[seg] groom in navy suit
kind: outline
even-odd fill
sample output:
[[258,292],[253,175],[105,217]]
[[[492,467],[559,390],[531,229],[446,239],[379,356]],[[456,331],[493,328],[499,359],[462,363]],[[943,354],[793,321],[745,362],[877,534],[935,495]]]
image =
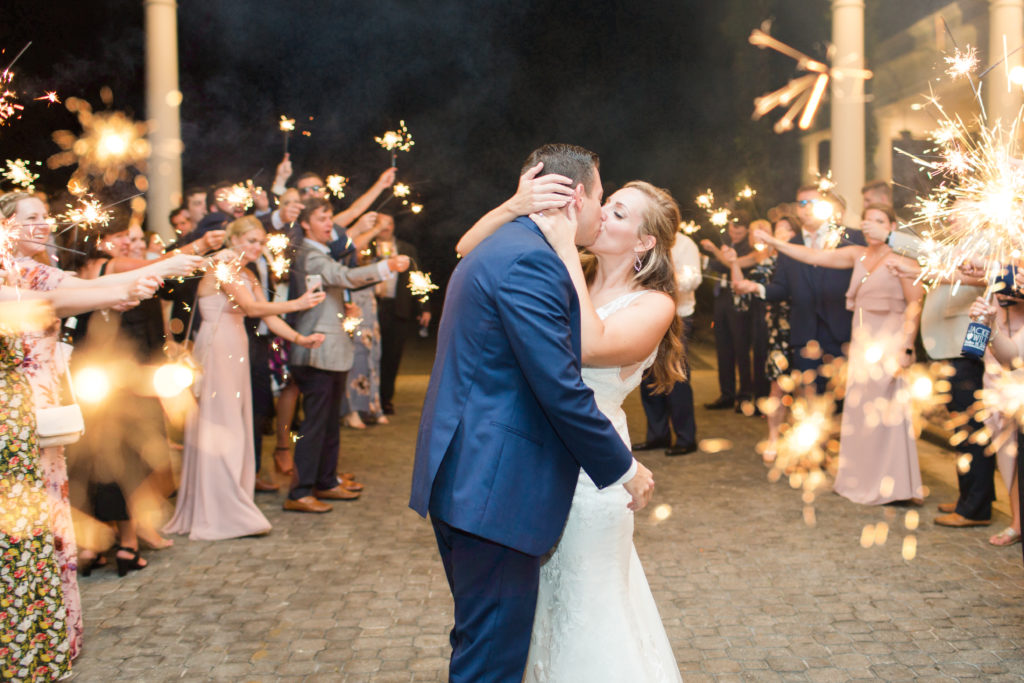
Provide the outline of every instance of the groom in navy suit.
[[[536,601],[541,557],[555,546],[567,518],[581,466],[599,488],[623,483],[633,498],[630,508],[639,509],[648,501],[654,483],[649,471],[634,461],[628,448],[596,406],[592,391],[581,381],[580,311],[576,292],[566,269],[532,221],[522,216],[503,226],[459,263],[449,282],[438,337],[438,347],[419,427],[410,506],[423,516],[429,513],[455,605],[450,682],[520,682],[527,657]],[[573,179],[573,201],[578,216],[577,245],[589,246],[600,227],[601,186],[596,155],[579,147],[556,144],[533,151],[524,168],[543,162],[543,170]]]

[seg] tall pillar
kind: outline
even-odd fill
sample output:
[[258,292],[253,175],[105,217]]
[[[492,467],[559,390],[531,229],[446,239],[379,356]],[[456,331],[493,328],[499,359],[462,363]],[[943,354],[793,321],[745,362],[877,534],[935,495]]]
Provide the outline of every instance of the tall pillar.
[[147,224],[149,229],[158,232],[167,240],[173,237],[167,216],[174,207],[180,205],[182,199],[181,158],[182,147],[179,112],[181,97],[178,81],[177,7],[176,0],[144,0],[146,37],[146,106],[151,152],[148,173],[149,186],[147,193]]
[[[1008,87],[1007,74],[1013,67],[1022,65],[1022,50],[1010,55],[1007,61],[994,68],[985,78],[983,89],[987,118],[990,125],[994,125],[998,119],[1005,128],[1010,128],[1019,111],[1022,103],[1022,88],[1018,83]],[[989,54],[983,56],[982,62],[993,63],[1004,58],[1004,37],[1007,52],[1012,52],[1024,43],[1024,0],[989,0]]]
[[864,79],[845,74],[846,69],[864,69],[864,0],[832,0],[832,41],[834,45],[831,114],[831,170],[836,189],[847,201],[846,224],[858,224],[861,208],[861,188],[865,181],[865,112]]

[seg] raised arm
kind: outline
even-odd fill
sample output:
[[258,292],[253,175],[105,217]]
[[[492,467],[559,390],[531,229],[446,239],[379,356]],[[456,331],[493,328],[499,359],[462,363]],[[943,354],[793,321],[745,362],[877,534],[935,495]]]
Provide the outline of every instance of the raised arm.
[[798,261],[812,265],[838,269],[849,269],[853,267],[857,259],[863,255],[864,247],[853,245],[830,250],[826,249],[817,250],[801,245],[781,241],[776,239],[766,231],[755,229],[753,238],[772,246],[778,251]]
[[181,254],[175,254],[161,260],[151,261],[118,257],[109,261],[105,275],[92,279],[84,279],[69,275],[61,280],[60,287],[73,288],[122,285],[134,282],[141,277],[154,276],[162,279],[188,276],[206,263],[204,257]]
[[304,270],[306,274],[321,274],[325,286],[337,286],[349,289],[355,289],[384,280],[393,272],[403,272],[409,268],[410,262],[409,257],[404,255],[395,255],[386,260],[356,268],[351,268],[332,260],[329,256],[318,251],[309,250],[307,254]]
[[[320,303],[325,297],[325,293],[319,289],[306,291],[302,296],[284,302],[268,302],[262,293],[255,295],[246,282],[254,282],[253,276],[246,269],[241,269],[238,277],[239,281],[220,282],[219,286],[248,317],[259,317],[272,316],[306,310]],[[209,291],[211,287],[217,286],[213,273],[208,273],[200,285],[201,290]]]
[[585,364],[603,367],[625,366],[644,361],[655,349],[671,324],[675,313],[675,303],[666,293],[654,292],[641,296],[631,305],[602,320],[592,302],[574,241],[576,226],[574,207],[570,204],[567,213],[560,212],[549,216],[531,213],[530,217],[539,226],[568,270],[580,302],[581,322],[582,359]]
[[372,204],[383,191],[393,185],[397,171],[393,166],[383,172],[372,186],[348,207],[334,216],[333,220],[336,225],[347,227],[358,217],[369,209]]
[[503,225],[518,217],[532,213],[565,206],[572,195],[572,180],[564,176],[553,174],[537,177],[543,166],[542,162],[526,171],[520,178],[516,193],[509,199],[480,218],[460,239],[456,246],[456,252],[461,257],[466,255]]

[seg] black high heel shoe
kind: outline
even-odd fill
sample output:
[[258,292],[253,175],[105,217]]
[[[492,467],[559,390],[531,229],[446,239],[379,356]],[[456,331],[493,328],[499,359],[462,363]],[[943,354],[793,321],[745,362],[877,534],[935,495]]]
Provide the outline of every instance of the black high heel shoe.
[[85,577],[89,577],[94,569],[102,568],[107,566],[107,559],[102,555],[96,555],[79,566],[79,573]]
[[122,546],[118,546],[117,551],[131,553],[132,558],[124,558],[116,555],[117,568],[119,577],[125,577],[130,571],[134,571],[143,569],[148,565],[140,563],[141,557],[137,548],[133,548]]

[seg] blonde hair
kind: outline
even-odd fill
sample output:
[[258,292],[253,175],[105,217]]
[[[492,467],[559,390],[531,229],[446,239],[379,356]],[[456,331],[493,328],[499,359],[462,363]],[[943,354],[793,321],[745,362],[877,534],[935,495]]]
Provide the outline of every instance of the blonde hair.
[[226,226],[226,233],[228,238],[240,237],[245,234],[253,230],[258,229],[265,232],[265,228],[259,219],[251,215],[247,215],[234,220]]
[[16,214],[17,208],[17,204],[21,201],[25,199],[35,198],[35,195],[26,192],[16,191],[3,194],[0,198],[0,214],[4,218],[11,218]]
[[[654,246],[638,256],[640,267],[634,276],[638,288],[663,292],[672,297],[674,303],[678,303],[676,277],[671,253],[681,219],[677,203],[669,192],[644,181],[632,181],[624,184],[623,189],[630,188],[641,192],[647,201],[638,237],[649,235],[655,238]],[[656,393],[668,393],[676,382],[685,381],[684,356],[682,341],[682,324],[678,316],[674,315],[672,322],[659,344],[657,355],[650,371],[650,384]],[[584,270],[588,283],[592,281],[596,271],[596,259],[591,255],[583,254]]]

